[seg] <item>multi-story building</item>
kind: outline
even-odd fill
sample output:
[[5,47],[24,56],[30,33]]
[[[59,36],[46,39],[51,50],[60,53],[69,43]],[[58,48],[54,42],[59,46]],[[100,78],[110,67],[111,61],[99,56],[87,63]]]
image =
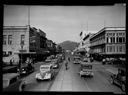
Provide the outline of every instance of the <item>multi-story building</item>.
[[126,32],[124,27],[106,27],[104,28],[92,36],[91,36],[90,40],[91,46],[90,45],[91,51],[92,54],[97,53],[101,55],[107,56],[111,57],[109,56],[115,57],[120,56],[120,57],[122,56],[123,58],[126,53]]
[[90,39],[93,34],[90,33],[86,35],[83,39],[83,46],[88,53],[90,49],[90,47],[91,43],[90,45]]
[[25,26],[4,26],[3,31],[3,56],[8,55],[8,56],[10,55],[14,55],[19,54],[20,56],[21,52],[23,54],[34,54],[43,53],[46,49],[45,50],[46,46],[46,34],[42,31],[39,29],[33,28],[35,27]]
[[54,54],[56,51],[56,44],[51,40],[46,39],[48,40],[46,40],[47,46],[47,47],[49,51],[50,54]]

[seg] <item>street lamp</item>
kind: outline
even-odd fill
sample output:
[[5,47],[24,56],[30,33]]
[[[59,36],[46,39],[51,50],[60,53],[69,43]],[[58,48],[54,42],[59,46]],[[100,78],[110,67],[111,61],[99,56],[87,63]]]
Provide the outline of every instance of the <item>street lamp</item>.
[[22,40],[20,44],[21,46],[21,60],[19,68],[21,66],[22,62],[22,55],[24,43]]

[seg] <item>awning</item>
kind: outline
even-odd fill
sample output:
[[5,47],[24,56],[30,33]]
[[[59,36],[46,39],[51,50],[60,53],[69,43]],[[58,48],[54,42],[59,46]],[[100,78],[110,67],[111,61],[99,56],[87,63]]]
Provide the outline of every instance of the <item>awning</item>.
[[15,52],[15,54],[36,54],[36,52]]

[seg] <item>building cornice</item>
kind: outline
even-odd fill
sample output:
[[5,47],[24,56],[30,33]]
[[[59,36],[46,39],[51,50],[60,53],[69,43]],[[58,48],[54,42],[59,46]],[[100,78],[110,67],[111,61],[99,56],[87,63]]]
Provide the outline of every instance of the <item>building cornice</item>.
[[98,32],[90,37],[90,39],[91,39],[96,36],[105,31],[114,31],[112,30],[116,31],[118,31],[116,30],[120,31],[118,30],[125,31],[125,27],[105,27]]

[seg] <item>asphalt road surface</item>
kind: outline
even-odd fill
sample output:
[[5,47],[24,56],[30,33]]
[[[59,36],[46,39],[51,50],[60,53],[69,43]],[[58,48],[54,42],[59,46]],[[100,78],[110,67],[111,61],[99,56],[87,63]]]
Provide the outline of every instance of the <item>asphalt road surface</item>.
[[[33,92],[31,91],[37,92],[44,91],[48,91],[49,90],[51,86],[54,81],[55,78],[54,78],[51,80],[37,81],[36,81],[35,77],[36,73],[39,73],[39,69],[41,64],[44,64],[44,62],[38,62],[40,63],[36,63],[34,67],[35,67],[35,71],[29,75],[25,77],[21,78],[25,80],[26,84],[24,91],[29,91]],[[55,76],[56,76],[58,71],[60,70],[58,69],[56,69],[55,72]],[[61,66],[60,67],[61,69]]]
[[[87,91],[92,92],[113,92],[119,94],[124,94],[124,92],[122,92],[122,91],[118,86],[110,84],[109,80],[110,78],[110,73],[105,70],[106,68],[101,64],[100,64],[93,62],[93,67],[94,77],[92,78],[81,78],[78,73],[79,71],[79,69],[80,65],[78,64],[73,64],[72,60],[70,63],[70,69],[69,67],[71,75],[71,76],[73,80],[74,82],[75,80],[74,88],[76,88],[78,89],[72,90],[70,91],[82,91],[89,92]],[[39,92],[44,91],[51,91],[52,88],[56,79],[55,77],[53,80],[49,80],[38,82],[36,81],[35,76],[36,73],[39,72],[39,68],[42,63],[43,65],[43,62],[41,62],[36,65],[35,66],[35,72],[34,72],[26,77],[23,78],[25,79],[27,84],[25,88],[25,91],[35,91],[33,92],[38,91],[36,92],[41,91]],[[64,64],[63,64],[59,72],[56,76],[57,77],[61,77],[65,75],[58,74],[64,71],[65,70],[64,67],[65,67]],[[79,84],[80,86],[77,88],[77,87]],[[65,74],[67,73],[63,73],[61,74]],[[52,91],[54,91],[53,89]]]
[[[69,67],[70,67],[69,70],[70,71],[65,71],[65,66],[62,66],[62,67],[59,73],[60,73],[62,73],[60,74],[58,74],[57,78],[58,77],[60,76],[61,77],[65,75],[61,75],[64,74],[66,74],[68,72],[68,74],[71,73],[69,76],[71,76],[71,78],[68,78],[73,81],[69,83],[71,84],[69,85],[72,85],[72,89],[66,91],[76,91],[80,92],[78,91],[87,92],[112,92],[118,94],[124,94],[124,92],[122,92],[122,91],[118,86],[110,84],[110,81],[109,81],[111,73],[109,73],[103,65],[97,62],[98,63],[93,62],[93,67],[94,77],[92,78],[81,78],[79,74],[78,74],[80,66],[79,64],[73,64],[73,63],[71,60]],[[52,91],[56,91],[57,90],[53,90],[56,88],[52,88],[52,87],[56,87],[54,86],[53,85],[55,85],[54,83],[52,86],[50,90]],[[64,91],[62,90],[64,89],[60,90],[58,91]],[[66,72],[64,73],[61,72]],[[63,88],[62,85],[61,87]],[[66,89],[66,86],[65,87]]]

